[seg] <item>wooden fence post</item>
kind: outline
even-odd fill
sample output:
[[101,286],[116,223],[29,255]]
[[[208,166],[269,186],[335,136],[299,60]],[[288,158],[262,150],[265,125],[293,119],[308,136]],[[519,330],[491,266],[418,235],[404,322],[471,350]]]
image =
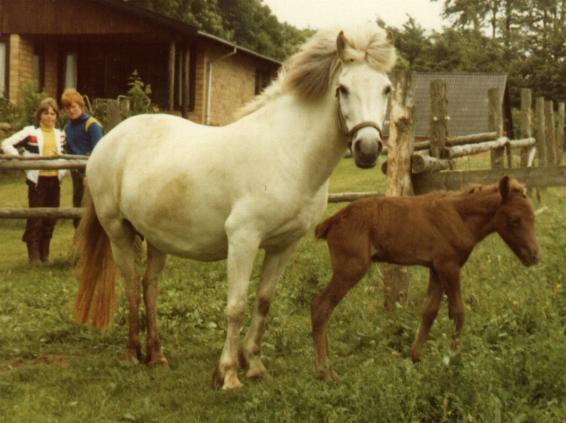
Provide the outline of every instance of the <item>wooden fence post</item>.
[[539,167],[543,167],[547,166],[547,159],[545,137],[545,127],[544,104],[544,97],[539,97],[536,99],[535,110],[537,126],[536,135],[536,140]]
[[556,140],[558,151],[558,159],[557,164],[561,166],[563,152],[566,148],[565,131],[565,102],[558,102],[558,114],[556,132]]
[[449,118],[447,110],[447,91],[446,82],[442,80],[433,80],[430,84],[430,106],[431,110],[430,115],[430,155],[439,158],[443,149],[445,148],[446,140],[448,136],[447,122]]
[[557,151],[555,138],[554,133],[554,127],[555,125],[553,105],[552,99],[551,100],[545,101],[544,107],[545,121],[545,133],[547,152],[547,162],[549,166],[554,166],[557,162]]
[[[532,97],[531,90],[524,87],[521,91],[521,119],[520,138],[530,138],[532,135],[532,108],[531,110]],[[528,167],[528,158],[530,147],[525,147],[520,150],[520,167]]]
[[[503,137],[503,126],[502,105],[500,92],[498,88],[493,88],[488,90],[489,111],[488,118],[488,127],[490,131],[495,131],[497,134],[497,138]],[[504,167],[504,161],[505,147],[501,147],[491,151],[491,167],[492,169]]]
[[[414,136],[414,123],[413,119],[414,107],[414,81],[412,72],[398,70],[393,77],[394,87],[391,103],[389,136],[387,162],[387,185],[385,195],[390,196],[412,195],[413,191],[411,179],[411,157],[413,152]],[[396,303],[406,304],[409,284],[409,277],[406,267],[386,264],[382,266],[384,286],[384,307],[391,310]]]

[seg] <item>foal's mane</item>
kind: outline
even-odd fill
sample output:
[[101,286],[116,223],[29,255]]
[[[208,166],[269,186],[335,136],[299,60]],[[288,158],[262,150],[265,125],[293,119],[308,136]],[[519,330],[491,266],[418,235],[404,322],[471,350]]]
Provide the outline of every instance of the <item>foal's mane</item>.
[[[237,112],[237,117],[243,117],[261,108],[271,100],[285,93],[292,93],[305,100],[319,98],[327,92],[336,74],[342,65],[337,49],[337,38],[341,28],[334,28],[319,31],[305,43],[301,46],[299,50],[285,62],[276,80],[257,97]],[[343,30],[346,41],[345,51],[348,62],[365,62],[378,72],[388,72],[393,68],[396,58],[396,53],[390,37],[383,29],[374,24],[367,23]]]

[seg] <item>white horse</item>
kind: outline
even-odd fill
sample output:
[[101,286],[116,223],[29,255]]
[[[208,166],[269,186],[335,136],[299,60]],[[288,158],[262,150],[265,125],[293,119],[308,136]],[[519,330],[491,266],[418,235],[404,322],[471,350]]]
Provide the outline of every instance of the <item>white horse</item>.
[[[161,351],[156,320],[158,277],[164,266],[167,254],[205,261],[227,259],[228,286],[227,305],[227,337],[212,380],[215,385],[228,389],[241,387],[237,372],[240,366],[247,370],[246,377],[262,377],[267,372],[260,359],[261,337],[276,284],[300,238],[321,218],[327,205],[328,179],[349,146],[359,167],[373,167],[382,148],[381,130],[391,84],[386,74],[395,64],[395,51],[389,35],[375,25],[366,25],[347,31],[322,31],[313,36],[285,65],[277,80],[246,109],[241,119],[225,127],[207,127],[168,115],[142,115],[128,119],[109,132],[99,143],[89,159],[86,171],[88,191],[85,197],[85,212],[78,232],[81,280],[76,305],[76,317],[79,322],[102,328],[110,324],[114,304],[115,262],[125,281],[129,313],[128,355],[135,362],[142,359],[139,330],[140,284],[135,268],[136,234],[147,240],[147,267],[142,281],[147,320],[146,363],[165,364],[166,360]],[[247,301],[249,281],[255,256],[261,247],[265,252],[253,319],[241,347],[239,335]]]

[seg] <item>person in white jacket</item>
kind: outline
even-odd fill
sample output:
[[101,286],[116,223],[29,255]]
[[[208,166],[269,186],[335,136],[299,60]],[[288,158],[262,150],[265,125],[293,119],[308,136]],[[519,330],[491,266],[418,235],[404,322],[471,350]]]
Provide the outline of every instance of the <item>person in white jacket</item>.
[[[3,140],[1,146],[4,153],[10,155],[21,155],[28,156],[47,157],[62,154],[65,141],[64,133],[55,127],[59,113],[57,102],[52,98],[46,98],[39,105],[35,115],[35,125],[25,127],[9,137]],[[26,170],[26,183],[28,187],[28,195],[29,207],[60,207],[60,182],[66,171],[62,170]],[[57,219],[47,218],[28,218],[22,240],[27,243],[28,257],[30,264],[48,261],[50,242]]]

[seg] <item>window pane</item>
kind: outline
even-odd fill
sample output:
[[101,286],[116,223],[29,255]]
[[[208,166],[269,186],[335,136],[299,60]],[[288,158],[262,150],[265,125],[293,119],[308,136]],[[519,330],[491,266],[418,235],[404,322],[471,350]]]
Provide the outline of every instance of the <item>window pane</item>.
[[65,66],[65,84],[64,88],[77,88],[77,57],[75,53],[71,53],[66,55]]

